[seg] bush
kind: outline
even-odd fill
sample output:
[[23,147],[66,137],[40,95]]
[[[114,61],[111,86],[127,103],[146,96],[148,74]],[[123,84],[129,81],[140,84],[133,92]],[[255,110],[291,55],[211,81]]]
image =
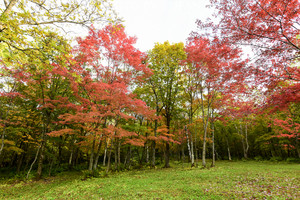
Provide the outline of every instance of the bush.
[[286,161],[292,163],[300,163],[300,158],[287,158]]
[[100,176],[99,171],[97,170],[91,170],[93,171],[87,170],[82,170],[83,176],[83,180],[85,180],[91,178],[99,178]]
[[263,160],[262,156],[258,156],[254,157],[254,160],[259,161],[263,161],[264,159]]
[[248,161],[249,160],[243,157],[241,160],[244,162]]
[[281,157],[271,157],[270,161],[276,162],[281,161],[283,161],[283,158]]

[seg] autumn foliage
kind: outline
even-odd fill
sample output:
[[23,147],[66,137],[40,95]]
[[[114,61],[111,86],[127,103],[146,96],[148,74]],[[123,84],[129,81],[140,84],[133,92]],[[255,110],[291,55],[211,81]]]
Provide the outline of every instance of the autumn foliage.
[[[246,158],[300,157],[299,137],[300,121],[300,78],[299,63],[300,47],[299,16],[300,4],[298,0],[210,0],[211,5],[216,11],[216,21],[197,21],[197,32],[192,32],[185,43],[156,43],[153,49],[145,53],[135,47],[137,38],[128,36],[122,24],[112,23],[98,29],[91,25],[86,36],[77,38],[74,45],[70,45],[68,40],[54,30],[35,24],[36,28],[31,28],[33,18],[29,12],[23,16],[28,28],[23,28],[18,22],[10,19],[14,17],[13,12],[5,10],[2,17],[7,24],[0,23],[0,137],[0,167],[16,167],[17,173],[23,169],[28,170],[27,178],[37,164],[37,178],[41,177],[47,167],[51,176],[52,166],[60,166],[65,163],[71,168],[87,163],[90,171],[97,170],[100,164],[106,167],[106,171],[113,170],[129,169],[146,163],[153,167],[164,158],[165,167],[170,167],[169,161],[175,158],[182,162],[190,161],[192,167],[198,166],[198,162],[202,159],[202,166],[207,167],[206,158],[212,158],[212,168],[216,159]],[[68,14],[64,17],[55,14],[53,25],[66,22]],[[64,5],[67,12],[69,6]]]

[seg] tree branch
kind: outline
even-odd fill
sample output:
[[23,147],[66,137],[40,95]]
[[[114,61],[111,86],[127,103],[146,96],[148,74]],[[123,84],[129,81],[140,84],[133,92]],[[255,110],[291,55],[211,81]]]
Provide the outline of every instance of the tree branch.
[[4,1],[7,6],[6,7],[6,8],[1,15],[1,17],[10,13],[12,9],[17,2],[19,0],[11,0],[9,4],[7,5],[7,2],[4,0]]

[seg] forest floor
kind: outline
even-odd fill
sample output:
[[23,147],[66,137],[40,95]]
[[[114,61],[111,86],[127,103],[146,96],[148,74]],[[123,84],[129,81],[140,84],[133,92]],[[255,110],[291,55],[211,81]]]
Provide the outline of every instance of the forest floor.
[[84,172],[64,172],[54,177],[47,178],[37,181],[23,181],[11,182],[3,180],[0,181],[0,199],[90,199],[195,199],[296,199],[300,199],[300,164],[280,162],[273,162],[235,161],[231,162],[227,161],[219,161],[214,168],[205,169],[197,168],[190,168],[188,163],[182,164],[177,164],[173,163],[171,168],[166,169],[162,168],[136,170],[124,172],[112,173],[107,176],[96,178],[83,179]]

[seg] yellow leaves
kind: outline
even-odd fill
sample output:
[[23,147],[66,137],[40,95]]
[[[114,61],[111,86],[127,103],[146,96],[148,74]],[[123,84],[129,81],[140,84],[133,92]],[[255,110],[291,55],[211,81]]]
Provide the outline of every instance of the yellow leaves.
[[15,145],[15,142],[14,141],[6,140],[5,138],[4,143],[4,144],[9,145]]
[[8,140],[5,139],[4,142],[5,146],[4,144],[4,150],[9,151],[13,151],[17,153],[18,154],[23,153],[21,152],[25,152],[24,151],[16,146],[14,145],[16,145],[14,141]]
[[18,154],[22,154],[20,153],[24,152],[24,150],[15,146],[11,146],[5,149],[8,151],[13,151],[17,153]]
[[62,1],[61,6],[65,8],[69,8],[70,6],[70,4],[68,3],[63,3]]
[[82,78],[81,75],[80,75],[75,72],[74,72],[70,74],[73,76],[71,77],[75,78],[75,82],[79,83],[82,82]]

